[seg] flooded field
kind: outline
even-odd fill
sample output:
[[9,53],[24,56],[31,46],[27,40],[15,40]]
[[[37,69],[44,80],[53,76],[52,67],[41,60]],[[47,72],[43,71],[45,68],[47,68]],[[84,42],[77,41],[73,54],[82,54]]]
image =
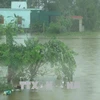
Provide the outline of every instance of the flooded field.
[[[100,98],[100,37],[99,33],[98,35],[94,36],[79,36],[77,39],[76,37],[74,38],[72,37],[68,38],[64,37],[59,39],[62,41],[77,53],[79,54],[75,57],[75,58],[77,65],[77,66],[74,77],[74,81],[76,81],[80,82],[80,88],[78,89],[62,89],[60,88],[54,89],[51,91],[44,91],[46,90],[41,91],[37,91],[33,92],[31,89],[30,91],[26,90],[21,92],[15,92],[8,96],[7,96],[0,94],[0,100],[99,100]],[[43,42],[48,41],[48,39],[46,38],[38,38]],[[21,38],[17,39],[15,40],[21,43],[22,41],[23,43],[23,39]]]

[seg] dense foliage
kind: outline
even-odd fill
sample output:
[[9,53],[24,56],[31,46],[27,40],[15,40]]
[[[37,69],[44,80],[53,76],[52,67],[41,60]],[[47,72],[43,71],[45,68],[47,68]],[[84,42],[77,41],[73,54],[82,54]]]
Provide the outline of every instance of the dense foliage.
[[[17,44],[12,46],[12,51],[9,56],[9,46],[6,44],[1,44],[0,47],[0,61],[4,63],[3,64],[9,65],[9,63],[13,65],[12,66],[10,72],[10,76],[9,76],[13,81],[18,74],[18,77],[22,77],[29,73],[28,77],[27,79],[32,81],[37,74],[39,68],[45,64],[49,63],[52,66],[58,66],[57,68],[58,70],[60,66],[63,73],[64,77],[67,77],[69,81],[71,81],[76,65],[73,55],[73,53],[64,43],[60,41],[55,39],[45,43],[46,44],[42,44],[36,39],[30,39],[26,41],[25,40],[25,45],[19,45]],[[10,60],[9,57],[12,57]],[[5,51],[6,48],[6,53]],[[24,72],[26,73],[23,73]]]
[[56,66],[58,66],[57,70],[58,69],[59,71],[59,67],[62,72],[63,72],[64,76],[65,77],[69,80],[67,81],[72,81],[73,80],[72,77],[73,76],[76,65],[73,55],[74,54],[76,53],[74,52],[70,49],[62,42],[58,40],[54,39],[55,40],[50,40],[49,42],[45,44],[45,49],[46,47],[45,51],[46,49],[45,56],[45,57],[50,64],[51,62],[51,65]]

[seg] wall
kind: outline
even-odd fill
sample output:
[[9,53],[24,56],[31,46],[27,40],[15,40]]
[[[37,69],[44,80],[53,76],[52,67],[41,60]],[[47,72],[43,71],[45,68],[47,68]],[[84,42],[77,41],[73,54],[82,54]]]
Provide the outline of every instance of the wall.
[[[25,28],[29,28],[30,24],[30,13],[31,11],[27,9],[0,9],[0,15],[3,15],[4,17],[4,24],[8,23],[14,18],[14,14],[15,14],[22,17],[24,20],[23,22],[22,20],[22,27]],[[8,19],[8,16],[12,16],[10,17]]]
[[50,17],[52,16],[56,17],[61,15],[61,13],[52,11],[48,11],[36,10],[31,10],[31,24],[35,24],[33,23],[38,22],[45,23],[46,25],[50,25],[49,24],[51,21]]
[[11,4],[11,8],[23,9],[27,9],[27,5],[26,1],[12,1]]
[[31,24],[33,24],[37,22],[44,23],[48,23],[48,16],[46,12],[41,10],[31,10]]

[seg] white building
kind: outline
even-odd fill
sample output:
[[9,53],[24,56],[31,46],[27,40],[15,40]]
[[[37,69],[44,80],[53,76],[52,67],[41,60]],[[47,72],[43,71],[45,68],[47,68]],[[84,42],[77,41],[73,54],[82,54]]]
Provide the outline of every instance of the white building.
[[14,14],[20,18],[20,24],[19,22],[20,26],[22,26],[24,28],[29,28],[30,26],[30,16],[31,10],[29,9],[27,9],[27,3],[25,2],[17,2],[13,1],[12,3],[11,1],[11,8],[10,9],[8,8],[0,8],[0,24],[6,24],[10,22],[11,20],[15,18],[14,15]]
[[2,15],[4,19],[4,22],[1,24],[7,24],[8,23],[15,18],[14,15],[14,14],[22,18],[23,19],[25,19],[21,21],[21,26],[24,28],[29,28],[30,24],[30,12],[32,12],[28,9],[2,9],[1,7],[0,11],[0,15]]
[[11,4],[11,8],[14,9],[27,9],[27,2],[25,1],[12,1]]

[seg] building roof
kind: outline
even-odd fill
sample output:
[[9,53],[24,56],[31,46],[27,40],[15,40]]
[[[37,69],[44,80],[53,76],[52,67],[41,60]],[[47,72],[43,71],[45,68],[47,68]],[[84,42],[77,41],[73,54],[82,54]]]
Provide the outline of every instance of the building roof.
[[72,16],[73,19],[83,19],[83,17],[81,16]]

